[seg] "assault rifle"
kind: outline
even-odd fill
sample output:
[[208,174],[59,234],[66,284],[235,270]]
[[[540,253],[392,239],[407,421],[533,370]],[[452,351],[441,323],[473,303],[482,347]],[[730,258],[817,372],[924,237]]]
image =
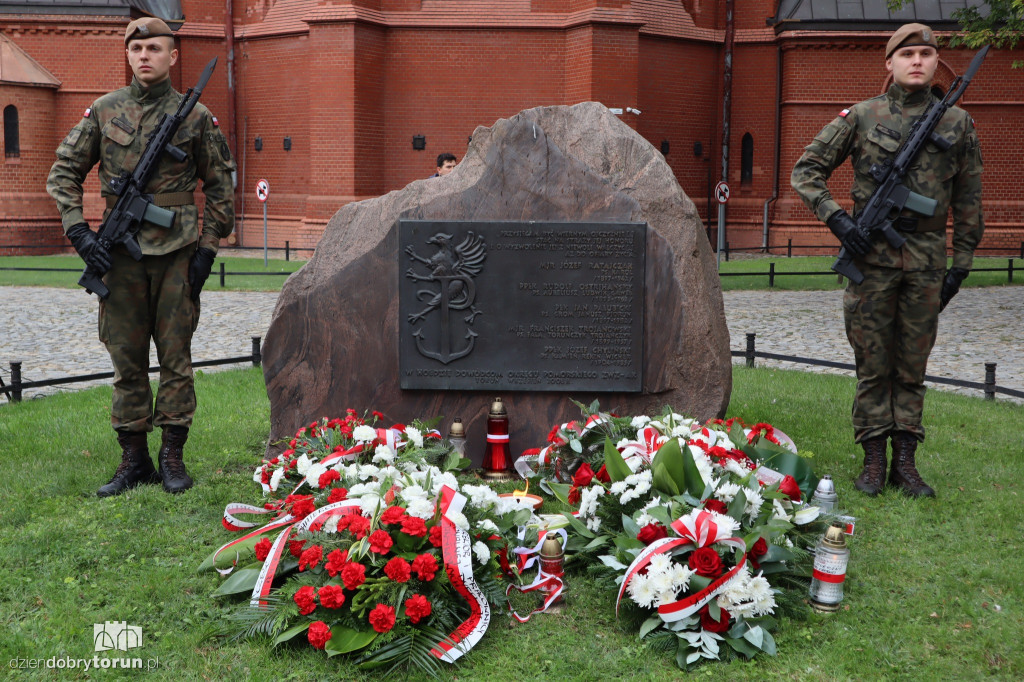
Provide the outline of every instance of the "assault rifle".
[[[180,125],[192,111],[215,68],[217,61],[216,57],[207,64],[195,88],[189,88],[173,115],[164,114],[154,132],[150,135],[145,149],[135,169],[130,174],[127,170],[110,180],[110,186],[118,197],[113,208],[98,230],[97,239],[107,250],[122,243],[135,261],[141,260],[142,253],[136,236],[144,220],[165,228],[171,228],[175,216],[174,212],[154,205],[152,195],[143,193],[157,167],[163,153],[167,153],[180,163],[187,158],[187,154],[170,143]],[[105,300],[111,294],[101,279],[106,273],[87,266],[77,283],[86,289],[87,293],[95,293]]]
[[[903,182],[909,167],[926,143],[930,142],[945,152],[952,146],[950,141],[933,132],[944,115],[959,99],[980,67],[990,47],[986,45],[976,54],[964,75],[956,78],[943,98],[931,106],[928,111],[914,123],[905,142],[898,151],[894,159],[888,159],[882,164],[873,164],[869,173],[878,184],[863,209],[854,219],[858,230],[870,240],[875,239],[880,232],[894,249],[901,247],[907,240],[894,229],[893,222],[905,208],[927,217],[934,216],[938,201],[910,191]],[[838,258],[832,265],[832,270],[859,285],[865,277],[853,263],[853,257],[845,248],[841,248]]]

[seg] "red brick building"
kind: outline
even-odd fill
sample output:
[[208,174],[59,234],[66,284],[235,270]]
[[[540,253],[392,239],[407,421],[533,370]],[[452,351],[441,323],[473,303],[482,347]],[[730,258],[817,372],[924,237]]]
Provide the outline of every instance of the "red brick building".
[[[64,244],[57,212],[43,185],[57,145],[92,100],[131,79],[122,48],[124,25],[142,10],[184,20],[178,32],[181,57],[171,76],[179,91],[193,84],[209,58],[220,57],[217,70],[203,97],[231,139],[239,169],[235,244],[263,245],[262,209],[253,192],[258,178],[269,180],[269,245],[315,246],[330,216],[343,204],[394,190],[432,173],[436,155],[449,150],[462,158],[474,129],[529,107],[595,100],[621,112],[622,120],[663,151],[682,186],[714,230],[718,213],[710,192],[723,175],[723,127],[728,99],[728,181],[732,189],[725,229],[731,248],[831,243],[830,236],[789,190],[789,172],[807,141],[843,107],[885,90],[884,45],[894,27],[918,19],[941,31],[956,28],[948,13],[967,2],[918,2],[891,14],[881,0],[734,0],[728,3],[703,0],[180,0],[0,0],[0,107],[4,112],[4,160],[0,168],[0,244]],[[985,157],[985,248],[1018,252],[1024,239],[1024,210],[1019,173],[1024,141],[1016,126],[1024,113],[1024,75],[1009,68],[1018,53],[992,52],[962,101],[977,121]],[[967,67],[972,51],[942,50],[938,81],[947,84]],[[86,218],[97,224],[103,211],[95,177],[87,186]],[[831,183],[837,198],[846,202],[852,173],[844,167]]]

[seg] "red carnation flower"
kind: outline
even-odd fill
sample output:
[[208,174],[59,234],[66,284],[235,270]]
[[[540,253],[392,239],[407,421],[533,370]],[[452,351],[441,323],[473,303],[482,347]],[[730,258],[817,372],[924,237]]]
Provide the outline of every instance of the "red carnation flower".
[[367,518],[357,513],[349,515],[349,519],[348,530],[359,539],[361,539],[365,537],[369,531],[371,524],[370,519]]
[[318,482],[318,488],[324,489],[328,487],[331,482],[338,481],[341,477],[339,472],[333,469],[331,469],[320,475]]
[[307,639],[313,647],[320,650],[324,649],[327,642],[332,637],[332,633],[328,625],[322,621],[314,621],[309,627],[307,634]]
[[393,544],[392,538],[386,531],[378,529],[372,533],[369,537],[370,550],[375,553],[384,555],[388,553]]
[[643,527],[638,533],[637,538],[646,545],[649,545],[656,540],[668,537],[667,529],[659,523],[653,522]]
[[354,590],[365,582],[365,566],[356,562],[348,562],[341,571],[341,577],[346,589]]
[[419,579],[425,581],[433,580],[438,569],[437,561],[433,554],[426,553],[418,556],[414,560],[411,567],[414,572],[416,572]]
[[722,514],[727,514],[727,505],[722,501],[716,498],[709,498],[704,501],[704,509],[708,511],[715,512]]
[[429,616],[432,611],[432,604],[427,598],[417,593],[405,602],[406,614],[412,623],[416,624],[421,620]]
[[338,502],[343,501],[347,498],[347,492],[348,492],[346,488],[338,487],[340,488],[333,488],[330,492],[327,499],[328,503],[334,503]]
[[779,491],[790,497],[794,502],[798,502],[801,500],[802,494],[798,484],[794,478],[790,475],[786,475],[779,485]]
[[323,553],[322,547],[318,545],[313,545],[312,547],[302,552],[301,556],[299,559],[299,570],[303,571],[307,568],[314,568],[319,564],[322,559]]
[[401,532],[414,537],[422,537],[426,536],[427,532],[425,521],[420,518],[407,516],[402,519],[401,526]]
[[595,475],[589,463],[585,462],[577,469],[577,471],[573,478],[573,484],[578,487],[585,487],[590,485]]
[[369,622],[377,633],[385,633],[391,630],[395,623],[395,612],[393,608],[384,604],[379,604],[369,613]]
[[690,556],[688,562],[689,568],[702,576],[715,578],[721,575],[724,569],[721,559],[715,550],[710,547],[701,547],[694,551]]
[[604,464],[602,465],[596,474],[596,478],[601,482],[606,483],[610,483],[610,477]]
[[316,509],[313,495],[290,495],[286,500],[286,505],[291,504],[291,514],[297,518],[301,519],[311,513]]
[[327,563],[325,564],[325,568],[330,577],[334,577],[343,570],[347,562],[347,551],[335,549],[330,552],[327,556]]
[[396,556],[389,561],[384,567],[385,574],[392,580],[396,582],[403,583],[408,582],[411,576],[411,571],[410,564],[404,558]]
[[259,561],[265,561],[269,554],[272,547],[272,542],[267,538],[265,537],[255,544],[254,548],[256,559]]
[[315,593],[315,589],[311,586],[307,585],[299,588],[293,596],[293,600],[299,608],[301,614],[306,615],[313,612],[316,608]]
[[443,531],[441,525],[434,525],[429,530],[429,542],[435,547],[440,547],[442,543],[442,537]]
[[579,504],[581,500],[581,493],[579,487],[578,488],[575,484],[569,491],[567,498],[568,503],[574,506]]
[[405,508],[398,506],[390,506],[381,514],[380,521],[382,525],[390,525],[400,523],[405,513]]
[[330,584],[320,588],[318,592],[318,597],[320,602],[324,607],[332,609],[337,609],[344,605],[345,601],[345,596],[342,587],[338,585]]
[[721,620],[717,621],[711,617],[709,606],[700,611],[701,627],[705,630],[715,633],[724,633],[730,628],[730,615],[726,609],[720,609],[720,614]]
[[565,441],[558,436],[558,433],[560,428],[559,424],[552,427],[552,428],[547,437],[547,442],[548,442],[557,446],[564,445]]
[[290,540],[289,543],[289,551],[291,555],[297,559],[301,557],[305,543],[305,540]]

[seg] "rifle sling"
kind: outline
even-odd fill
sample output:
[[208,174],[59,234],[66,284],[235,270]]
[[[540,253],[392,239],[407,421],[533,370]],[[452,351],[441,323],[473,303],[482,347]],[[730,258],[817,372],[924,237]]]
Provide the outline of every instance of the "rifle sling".
[[[184,192],[164,193],[153,195],[153,204],[160,207],[166,207],[194,205],[194,194],[190,191]],[[114,195],[108,195],[105,198],[107,208],[113,208],[116,204],[118,197]]]

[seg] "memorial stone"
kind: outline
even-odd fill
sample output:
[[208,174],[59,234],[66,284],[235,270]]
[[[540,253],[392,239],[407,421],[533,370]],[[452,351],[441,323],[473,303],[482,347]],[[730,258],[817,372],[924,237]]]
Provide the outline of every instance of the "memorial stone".
[[346,205],[332,217],[312,259],[285,283],[264,344],[263,367],[271,408],[270,452],[305,423],[344,414],[345,408],[381,410],[389,423],[443,415],[442,433],[456,415],[465,423],[468,456],[478,464],[482,456],[488,407],[500,394],[510,414],[512,456],[543,443],[552,424],[579,417],[574,400],[625,414],[656,413],[668,404],[701,420],[723,415],[732,389],[729,340],[714,257],[695,209],[661,153],[597,102],[572,106],[539,107],[475,130],[464,160],[448,176],[420,180],[381,197]]

